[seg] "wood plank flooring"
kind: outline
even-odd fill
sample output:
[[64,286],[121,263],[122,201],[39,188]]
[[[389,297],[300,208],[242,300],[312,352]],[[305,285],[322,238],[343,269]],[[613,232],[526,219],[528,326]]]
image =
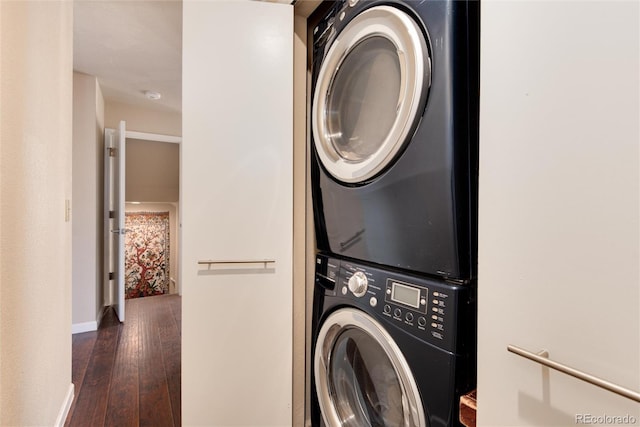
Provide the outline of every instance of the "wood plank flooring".
[[122,325],[111,308],[107,310],[98,331],[73,335],[72,380],[75,386],[75,397],[65,424],[70,427],[127,426],[141,426],[168,427],[181,425],[181,298],[176,295],[165,295],[125,300],[126,318]]

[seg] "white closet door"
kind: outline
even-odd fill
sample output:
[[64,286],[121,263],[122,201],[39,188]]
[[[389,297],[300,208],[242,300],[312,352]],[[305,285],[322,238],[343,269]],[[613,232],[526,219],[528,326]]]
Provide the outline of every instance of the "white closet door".
[[591,424],[607,425],[640,424],[640,404],[508,352],[507,345],[515,345],[535,353],[543,349],[549,352],[548,358],[636,391],[640,391],[640,197],[639,169],[640,89],[639,4],[635,2],[486,2],[482,3],[479,227],[478,426],[533,426]]
[[[291,5],[243,1],[185,2],[183,6],[183,140],[181,147],[182,282],[183,286],[182,404],[184,425],[229,426],[290,426],[292,390],[292,249],[293,9]],[[274,261],[239,264],[198,264],[202,261],[259,261]]]

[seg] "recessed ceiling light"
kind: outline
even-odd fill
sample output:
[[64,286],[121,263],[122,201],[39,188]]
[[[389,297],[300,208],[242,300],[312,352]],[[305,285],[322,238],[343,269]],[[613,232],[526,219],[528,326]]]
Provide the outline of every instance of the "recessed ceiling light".
[[154,91],[146,90],[148,91],[144,91],[144,94],[147,99],[153,100],[157,100],[161,99],[162,96],[161,93]]

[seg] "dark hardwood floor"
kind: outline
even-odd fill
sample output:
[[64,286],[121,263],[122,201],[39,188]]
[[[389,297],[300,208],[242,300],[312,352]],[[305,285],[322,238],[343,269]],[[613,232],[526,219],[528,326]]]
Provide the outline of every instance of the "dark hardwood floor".
[[72,379],[75,386],[75,398],[64,426],[92,427],[105,426],[181,426],[181,298],[175,294],[125,300],[125,321],[122,325],[111,308],[107,309],[98,331],[73,335]]

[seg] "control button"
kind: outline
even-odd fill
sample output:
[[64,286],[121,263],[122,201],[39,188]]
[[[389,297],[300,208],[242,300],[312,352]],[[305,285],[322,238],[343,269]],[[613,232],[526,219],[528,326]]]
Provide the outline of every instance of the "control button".
[[345,295],[347,294],[348,290],[349,289],[345,286],[343,286],[341,290],[342,294]]
[[422,306],[426,305],[426,299],[424,298],[423,297],[420,301],[420,303]]
[[389,314],[391,312],[391,308],[388,304],[386,305],[385,305],[383,309],[384,313]]
[[438,312],[438,308],[434,307],[432,309],[433,312]]
[[431,326],[431,327],[436,328],[437,328],[437,324],[436,323],[432,323]]
[[349,289],[356,297],[360,297],[364,296],[367,290],[368,284],[368,280],[365,274],[361,271],[357,271],[349,278],[348,285]]
[[432,302],[434,303],[432,304],[438,305],[439,303],[440,302],[436,299],[435,298]]
[[377,298],[375,297],[371,297],[370,300],[370,304],[372,307],[376,307],[377,303]]
[[424,326],[426,325],[427,321],[424,317],[420,317],[418,320],[418,322],[419,326],[425,327]]
[[433,315],[430,317],[434,320],[437,320],[438,318],[438,316],[437,315]]
[[439,293],[437,292],[433,292],[433,296],[436,297],[440,296],[439,295]]
[[390,288],[389,287],[386,291],[386,292],[389,296],[392,292]]
[[351,7],[355,6],[358,2],[360,0],[349,0],[349,6]]
[[400,317],[402,313],[400,309],[398,308],[397,307],[394,311],[394,316],[396,317]]
[[414,317],[412,313],[411,314],[410,312],[405,315],[405,320],[409,321],[407,322],[412,322]]
[[344,20],[344,19],[346,15],[344,11],[339,15],[339,17],[340,21]]

